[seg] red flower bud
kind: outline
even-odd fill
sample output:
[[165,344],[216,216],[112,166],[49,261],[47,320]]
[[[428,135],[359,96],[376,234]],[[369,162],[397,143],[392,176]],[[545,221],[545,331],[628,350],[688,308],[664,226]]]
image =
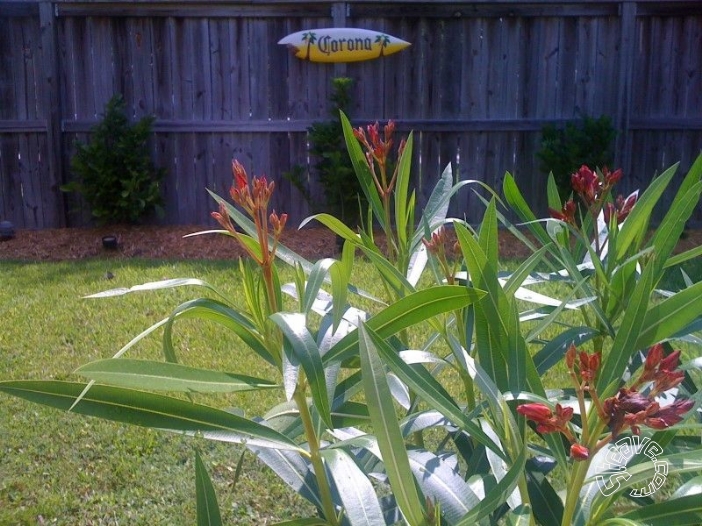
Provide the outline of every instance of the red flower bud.
[[552,417],[552,411],[548,406],[538,403],[530,403],[528,404],[523,404],[517,407],[517,412],[529,419],[538,422],[540,422]]
[[659,370],[671,371],[675,370],[679,365],[679,359],[681,352],[680,350],[676,350],[664,358],[660,360]]
[[575,215],[577,208],[576,203],[572,200],[568,200],[563,206],[561,211],[559,211],[549,208],[549,214],[555,219],[571,224],[575,224]]
[[683,415],[689,411],[694,406],[694,402],[691,400],[678,400],[673,403],[660,409],[644,420],[644,423],[648,426],[654,429],[664,429],[678,423],[683,420]]
[[570,453],[572,458],[577,461],[583,461],[589,459],[589,452],[588,448],[580,444],[575,443],[571,445]]
[[622,169],[618,169],[611,173],[607,167],[603,167],[602,172],[605,180],[605,184],[610,187],[617,183],[622,177]]
[[239,162],[237,159],[232,162],[232,170],[234,174],[235,184],[235,188],[240,191],[244,189],[248,184],[248,176],[243,166]]
[[577,352],[576,346],[572,342],[565,354],[565,358],[566,364],[569,370],[573,370],[576,356]]
[[615,204],[607,202],[603,209],[603,215],[605,224],[609,225],[611,221],[612,217],[617,217],[616,212]]
[[644,371],[652,371],[656,369],[659,365],[663,356],[663,346],[659,343],[651,347],[648,352],[644,365]]

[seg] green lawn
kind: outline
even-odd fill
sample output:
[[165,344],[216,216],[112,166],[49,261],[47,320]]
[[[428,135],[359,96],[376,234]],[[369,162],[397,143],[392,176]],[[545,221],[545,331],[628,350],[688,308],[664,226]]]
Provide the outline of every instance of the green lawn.
[[[226,524],[259,525],[304,513],[307,506],[248,454],[237,487],[231,485],[242,447],[208,442],[66,414],[0,395],[0,524],[134,524],[155,525],[191,524],[195,523],[193,449],[198,446],[214,480]],[[71,374],[78,366],[95,359],[110,357],[142,330],[167,315],[176,305],[199,294],[197,289],[188,288],[136,294],[110,299],[93,300],[81,297],[101,290],[174,277],[200,277],[237,297],[236,262],[176,262],[105,260],[33,264],[0,262],[0,379],[79,379]],[[183,363],[267,376],[262,364],[233,337],[216,326],[185,321],[177,325],[177,344]],[[261,414],[283,395],[275,390],[266,394],[240,395],[218,403],[244,409],[248,415]],[[160,342],[156,334],[130,351],[133,358],[160,358]],[[685,268],[695,282],[702,279],[702,264],[693,261]],[[683,284],[676,272],[664,286],[677,289]],[[367,277],[371,270],[360,261],[357,275]],[[359,284],[373,291],[380,286],[367,279]]]
[[[261,525],[271,518],[293,517],[305,505],[248,455],[237,488],[230,486],[242,447],[218,444],[63,413],[2,395],[0,399],[0,524],[36,524],[42,519],[48,524],[191,524],[195,523],[193,447],[200,447],[217,487],[224,518],[230,524]],[[130,295],[112,299],[90,300],[81,297],[98,291],[172,277],[203,277],[235,296],[234,263],[120,261],[98,260],[55,264],[32,264],[0,263],[0,379],[77,379],[70,372],[88,361],[110,357],[139,332],[168,314],[178,303],[194,297],[199,291],[192,288]],[[178,345],[183,363],[247,372],[259,370],[263,366],[230,335],[214,326],[184,322],[177,327]],[[249,415],[261,414],[281,393],[241,395],[222,404],[245,408]],[[129,356],[144,358],[160,358],[160,340],[156,336],[137,346]],[[115,278],[105,278],[109,271]]]

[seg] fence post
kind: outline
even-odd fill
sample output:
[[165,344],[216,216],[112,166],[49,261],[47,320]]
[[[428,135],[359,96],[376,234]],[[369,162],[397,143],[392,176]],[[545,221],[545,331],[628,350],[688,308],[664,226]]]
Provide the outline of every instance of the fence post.
[[632,155],[631,148],[633,143],[629,126],[632,100],[632,86],[634,79],[634,60],[636,49],[636,25],[637,5],[636,1],[623,1],[620,5],[620,63],[618,84],[617,113],[615,125],[618,131],[615,144],[615,149],[619,159],[619,163],[625,174],[631,174],[632,164]]
[[[331,9],[331,14],[334,27],[347,27],[347,21],[349,5],[345,2],[337,2],[332,4]],[[334,66],[334,77],[346,77],[347,67],[345,63],[336,63]]]
[[53,2],[44,1],[39,3],[39,13],[41,44],[41,56],[43,75],[42,103],[47,120],[47,146],[48,156],[47,160],[51,182],[51,188],[55,193],[56,200],[55,217],[51,219],[52,226],[59,227],[66,226],[67,222],[65,205],[60,186],[63,182],[63,152],[61,136],[61,125],[59,67],[59,57],[57,41],[58,35],[55,22],[56,16]]

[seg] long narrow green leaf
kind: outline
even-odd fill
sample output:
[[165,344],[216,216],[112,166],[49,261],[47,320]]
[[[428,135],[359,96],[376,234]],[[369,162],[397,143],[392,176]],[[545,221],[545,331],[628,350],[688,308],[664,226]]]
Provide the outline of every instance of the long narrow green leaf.
[[198,526],[218,526],[222,524],[222,520],[216,495],[211,481],[206,468],[200,456],[199,452],[196,452],[195,470],[196,474],[196,493],[197,515],[197,522]]
[[619,261],[623,259],[632,243],[640,246],[644,237],[648,232],[649,221],[655,206],[677,170],[678,164],[675,164],[666,170],[659,176],[653,180],[645,191],[639,198],[636,204],[622,226],[620,231],[617,236],[617,245],[616,260]]
[[421,488],[424,495],[428,498],[440,504],[442,514],[450,525],[457,522],[474,507],[479,504],[480,498],[465,481],[461,475],[447,462],[442,458],[428,451],[420,450],[409,450],[408,454],[412,471]]
[[379,503],[373,486],[368,478],[358,466],[351,456],[345,450],[338,448],[321,450],[320,452],[335,483],[347,517],[351,526],[385,526],[382,510]]
[[548,479],[544,474],[534,470],[527,469],[527,487],[534,515],[539,524],[543,526],[561,526],[564,509],[563,503]]
[[358,235],[339,219],[327,213],[319,213],[306,218],[300,225],[300,230],[309,223],[316,220],[328,228],[337,235],[342,237],[345,240],[357,245],[361,245],[361,241]]
[[382,202],[379,194],[372,177],[364,154],[359,142],[354,135],[352,126],[346,115],[341,110],[340,117],[346,145],[356,176],[361,184],[362,189],[373,213],[381,228],[386,228]]
[[[442,285],[418,291],[398,300],[375,315],[367,321],[367,325],[383,338],[387,338],[406,328],[440,314],[460,309],[480,299],[485,293],[481,291],[460,286]],[[358,331],[353,331],[331,348],[323,357],[322,362],[326,365],[334,361],[341,361],[353,358],[358,345]]]
[[281,329],[290,343],[295,354],[305,372],[317,410],[326,425],[332,429],[331,413],[329,398],[327,393],[325,373],[321,355],[316,342],[306,327],[306,316],[299,313],[275,313],[270,317]]
[[454,189],[451,165],[450,162],[445,168],[431,192],[423,211],[411,243],[411,250],[421,243],[421,240],[424,236],[424,225],[428,226],[429,231],[444,223],[448,210],[451,196],[458,188]]
[[457,224],[455,230],[473,285],[489,293],[475,305],[476,328],[476,346],[478,358],[482,366],[495,382],[500,390],[505,391],[509,390],[506,353],[509,348],[508,336],[509,332],[509,308],[505,294],[497,278],[497,269],[480,245],[463,225]]
[[663,268],[669,268],[680,264],[692,259],[702,256],[702,245],[699,246],[668,258]]
[[493,198],[489,203],[483,217],[479,232],[479,240],[480,246],[486,256],[488,265],[496,269],[498,265],[499,249],[499,239],[497,225],[497,216],[496,203]]
[[332,266],[339,262],[330,258],[324,258],[315,263],[309,275],[304,291],[304,296],[302,299],[302,312],[308,314],[312,309],[314,303],[318,296],[319,291],[325,280]]
[[488,447],[504,458],[504,454],[496,444],[490,439],[476,422],[467,417],[443,387],[425,368],[413,367],[405,363],[395,351],[386,343],[371,328],[365,327],[368,340],[372,342],[375,350],[392,371],[409,386],[412,390],[432,407],[448,418],[453,424],[460,427],[466,431],[480,443]]
[[190,367],[183,365],[157,361],[133,359],[108,359],[91,362],[79,368],[74,372],[95,381],[123,387],[160,391],[214,393],[221,393],[279,388],[280,385],[270,381],[245,375]]
[[320,497],[316,478],[310,467],[310,463],[304,459],[296,452],[290,451],[256,447],[247,444],[249,449],[255,453],[258,459],[271,469],[276,475],[297,493],[319,509],[322,509],[322,503]]
[[172,341],[172,334],[174,322],[181,319],[199,319],[214,322],[230,330],[244,341],[252,350],[269,363],[275,366],[278,363],[262,343],[260,336],[251,322],[239,312],[225,304],[209,298],[198,298],[179,305],[171,314],[164,328],[163,343],[164,354],[169,362],[177,362]]
[[419,493],[413,477],[403,439],[392,403],[392,399],[385,375],[385,370],[372,340],[365,326],[361,324],[359,328],[359,351],[363,376],[363,384],[374,433],[377,438],[383,461],[393,493],[402,512],[411,525],[422,526],[426,524],[423,499]]
[[[656,262],[659,275],[663,271],[667,260],[677,245],[688,220],[699,203],[702,190],[702,183],[699,179],[702,172],[702,155],[690,171],[679,189],[677,194],[670,207],[656,231],[650,244],[654,249],[657,257]],[[698,181],[691,185],[690,181]]]
[[[73,408],[72,412],[118,422],[157,429],[183,432],[187,434],[200,434],[209,439],[230,442],[244,442],[266,447],[302,451],[293,441],[268,427],[219,409],[157,394],[117,387],[94,385]],[[55,381],[0,381],[0,391],[32,402],[66,411],[70,408],[77,397],[84,391],[87,384]]]
[[131,288],[121,288],[113,289],[89,295],[84,297],[90,299],[114,297],[136,292],[152,291],[176,288],[186,286],[197,286],[205,288],[211,291],[226,300],[227,298],[219,290],[203,280],[195,278],[177,278],[173,279],[169,279],[132,286]]
[[679,292],[657,304],[653,305],[645,314],[642,329],[636,342],[636,348],[642,349],[668,338],[676,334],[702,315],[702,282],[698,282],[692,286]]
[[625,312],[620,326],[617,331],[611,350],[604,358],[601,369],[601,373],[597,381],[597,388],[602,398],[613,395],[612,389],[617,389],[616,381],[622,378],[627,364],[634,352],[638,350],[637,343],[640,334],[644,327],[645,314],[647,310],[653,286],[654,268],[650,263],[644,268],[643,273],[632,294]]
[[517,213],[520,219],[527,224],[528,228],[541,243],[543,245],[549,244],[551,240],[544,228],[536,221],[536,217],[530,208],[520,191],[512,175],[508,171],[503,178],[503,192],[506,200],[512,210]]
[[623,515],[624,518],[658,526],[683,525],[697,526],[702,524],[702,498],[698,495],[690,495],[684,497],[669,499],[628,512]]
[[413,135],[411,132],[406,141],[404,150],[397,163],[397,177],[395,183],[394,199],[395,217],[395,226],[396,232],[400,246],[406,250],[408,242],[407,235],[409,228],[413,228],[414,224],[408,225],[407,223],[410,213],[408,209],[408,194],[410,183],[413,143]]
[[523,473],[526,460],[526,449],[524,446],[504,477],[492,488],[486,492],[485,498],[456,524],[456,526],[471,526],[480,522],[481,520],[507,501],[508,497],[511,495]]

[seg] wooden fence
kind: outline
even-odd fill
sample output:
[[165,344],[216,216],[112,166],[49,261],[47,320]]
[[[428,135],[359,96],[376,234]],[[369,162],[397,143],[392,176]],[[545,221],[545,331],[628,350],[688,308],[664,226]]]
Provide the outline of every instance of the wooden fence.
[[[313,121],[327,119],[331,79],[342,74],[354,79],[352,115],[357,123],[396,119],[401,130],[415,130],[414,180],[421,205],[446,163],[452,162],[457,179],[477,179],[499,188],[505,171],[512,172],[532,204],[544,211],[544,177],[536,157],[544,123],[562,124],[581,115],[610,115],[617,129],[616,162],[626,173],[625,191],[646,186],[652,175],[678,160],[685,170],[702,148],[702,11],[699,0],[530,1],[502,0],[487,2],[414,1],[294,2],[287,0],[211,1],[0,1],[0,217],[28,229],[84,224],[87,215],[71,216],[59,186],[70,178],[70,160],[76,139],[85,140],[113,93],[124,94],[133,118],[155,114],[154,161],[169,172],[163,186],[167,223],[206,224],[213,204],[204,188],[225,194],[231,182],[230,160],[237,157],[251,172],[268,174],[280,187],[274,205],[299,221],[311,211],[306,201],[281,175],[295,165],[308,166],[307,129]],[[409,49],[378,60],[340,65],[311,63],[295,59],[277,40],[298,30],[337,26],[378,29],[413,43]],[[451,212],[474,221],[480,216],[481,203],[465,189],[453,201]],[[321,187],[311,172],[309,180],[315,203],[322,201]]]

